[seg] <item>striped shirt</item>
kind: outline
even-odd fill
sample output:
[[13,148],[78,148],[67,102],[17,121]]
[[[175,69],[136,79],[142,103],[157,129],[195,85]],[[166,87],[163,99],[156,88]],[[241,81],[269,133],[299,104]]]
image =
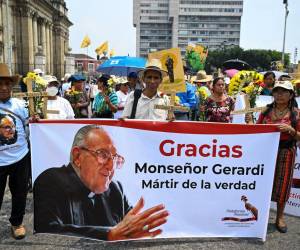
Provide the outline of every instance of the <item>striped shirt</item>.
[[[109,107],[105,102],[105,100],[104,96],[100,93],[98,93],[95,97],[93,104],[93,111],[101,113],[104,112],[109,112],[111,111]],[[117,106],[118,104],[118,98],[115,92],[111,92],[109,95],[110,102],[114,105]]]

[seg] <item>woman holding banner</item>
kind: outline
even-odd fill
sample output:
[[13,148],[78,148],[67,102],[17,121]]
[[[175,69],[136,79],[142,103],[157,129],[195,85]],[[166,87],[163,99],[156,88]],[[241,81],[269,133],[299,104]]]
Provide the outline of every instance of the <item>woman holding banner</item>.
[[[272,201],[277,202],[277,208],[276,227],[280,233],[287,233],[287,226],[284,220],[283,216],[285,205],[289,197],[293,176],[293,171],[296,152],[296,143],[300,138],[300,126],[299,109],[297,108],[297,104],[295,100],[295,95],[292,83],[288,81],[278,81],[274,86],[272,93],[274,100],[273,104],[267,105],[267,110],[260,114],[257,124],[278,124],[278,128],[281,133],[279,147],[276,164],[272,195]],[[252,116],[247,113],[246,118],[246,123],[253,123]]]

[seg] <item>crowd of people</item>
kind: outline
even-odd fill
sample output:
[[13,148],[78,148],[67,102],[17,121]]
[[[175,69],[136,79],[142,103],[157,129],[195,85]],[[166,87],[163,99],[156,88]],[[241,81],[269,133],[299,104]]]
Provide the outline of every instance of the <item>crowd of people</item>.
[[[87,80],[83,75],[77,74],[64,76],[63,82],[59,82],[55,76],[43,76],[47,83],[45,90],[48,94],[48,109],[60,112],[47,114],[47,119],[107,118],[114,119],[141,119],[167,121],[182,120],[228,123],[232,121],[232,112],[235,107],[235,99],[227,94],[228,84],[228,77],[219,74],[215,78],[201,70],[194,76],[186,76],[186,91],[178,94],[175,105],[187,107],[189,111],[175,111],[174,114],[166,110],[156,109],[154,105],[171,105],[169,96],[159,91],[159,87],[168,72],[162,69],[161,61],[154,59],[147,62],[146,68],[138,72],[130,72],[126,79],[122,78],[115,80],[113,76],[103,74],[99,78]],[[25,122],[28,118],[28,113],[22,101],[11,96],[12,87],[19,82],[19,77],[10,75],[7,65],[0,63],[0,138],[1,142],[0,157],[0,208],[2,203],[7,180],[9,177],[9,186],[12,197],[12,207],[10,220],[13,237],[17,239],[25,238],[26,233],[23,220],[25,208],[30,165],[28,141],[26,139]],[[264,88],[261,94],[266,95],[273,95],[274,101],[260,116],[256,123],[267,124],[277,124],[281,133],[272,198],[278,205],[276,223],[278,230],[283,233],[287,231],[287,227],[283,215],[284,208],[290,191],[293,172],[293,165],[295,158],[296,142],[300,139],[299,112],[295,100],[295,92],[293,86],[289,80],[283,77],[277,81],[273,72],[267,72],[264,76]],[[16,147],[8,147],[12,142],[12,138],[4,133],[13,131],[17,131]],[[246,123],[254,123],[252,115],[246,114]]]

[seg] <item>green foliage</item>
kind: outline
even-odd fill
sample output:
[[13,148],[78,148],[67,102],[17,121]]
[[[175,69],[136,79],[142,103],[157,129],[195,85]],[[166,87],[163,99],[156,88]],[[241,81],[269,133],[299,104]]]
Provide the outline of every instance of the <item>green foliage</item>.
[[[210,50],[207,58],[205,70],[210,74],[214,68],[222,68],[223,63],[228,60],[233,59],[239,59],[244,61],[248,63],[256,70],[261,71],[265,71],[270,70],[271,62],[274,61],[281,61],[281,52],[273,50],[263,50],[255,49],[245,50],[237,46],[232,48],[215,50],[211,52]],[[290,57],[289,54],[285,54],[285,66],[289,65],[290,61]]]
[[188,64],[191,68],[193,72],[198,72],[196,71],[202,70],[204,69],[205,59],[204,62],[201,60],[200,55],[196,52],[191,50],[186,52],[186,56],[185,58]]

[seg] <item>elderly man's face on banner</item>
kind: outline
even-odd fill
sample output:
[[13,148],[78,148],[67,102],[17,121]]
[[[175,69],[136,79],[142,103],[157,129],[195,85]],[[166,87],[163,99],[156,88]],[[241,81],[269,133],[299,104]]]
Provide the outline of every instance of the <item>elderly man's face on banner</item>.
[[2,119],[1,118],[0,127],[0,135],[4,137],[4,138],[9,140],[14,138],[15,132],[15,125],[12,119],[7,116]]
[[116,150],[114,146],[112,141],[106,132],[97,129],[93,129],[86,135],[85,140],[85,145],[80,147],[74,147],[72,150],[73,157],[73,161],[80,173],[79,175],[81,180],[85,185],[88,188],[93,192],[97,194],[105,192],[108,188],[112,178],[114,174],[114,161],[113,159],[116,155]]

